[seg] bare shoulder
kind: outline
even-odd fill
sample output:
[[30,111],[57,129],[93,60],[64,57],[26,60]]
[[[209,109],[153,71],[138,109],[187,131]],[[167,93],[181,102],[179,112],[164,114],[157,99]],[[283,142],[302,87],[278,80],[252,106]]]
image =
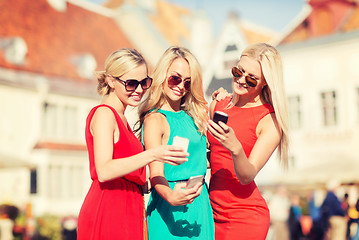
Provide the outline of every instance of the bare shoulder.
[[111,109],[107,107],[101,107],[97,108],[94,114],[90,124],[90,129],[92,134],[96,133],[96,135],[103,134],[106,132],[108,133],[112,132],[116,129],[116,125],[117,125],[115,116]]
[[162,124],[165,120],[166,122],[166,117],[162,114],[158,112],[152,112],[148,114],[145,117],[144,121],[144,125],[148,125],[153,126],[153,125]]
[[98,107],[95,112],[93,116],[93,118],[92,122],[101,122],[105,121],[108,122],[112,121],[116,122],[115,116],[111,109],[107,107]]
[[164,128],[168,123],[166,117],[162,114],[158,112],[150,112],[145,118],[143,124],[144,131],[146,132],[150,131],[151,132],[159,132],[163,133],[165,131]]
[[145,117],[143,124],[143,137],[146,148],[150,146],[156,145],[160,145],[166,143],[167,143],[170,132],[170,127],[165,116],[162,114],[158,112],[152,112]]
[[209,108],[209,112],[211,120],[213,118],[214,110],[217,102],[218,101],[214,100],[210,103]]
[[282,133],[282,131],[278,124],[275,114],[276,113],[270,113],[263,117],[259,122],[257,128],[257,135],[264,134],[271,134],[274,138],[274,136],[278,136],[280,137]]

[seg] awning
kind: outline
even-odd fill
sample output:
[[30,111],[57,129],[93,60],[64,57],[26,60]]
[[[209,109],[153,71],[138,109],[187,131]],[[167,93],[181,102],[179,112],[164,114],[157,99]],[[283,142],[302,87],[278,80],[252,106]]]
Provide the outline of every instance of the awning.
[[24,160],[26,159],[21,159],[16,157],[5,155],[0,153],[0,169],[7,168],[34,168],[35,166],[28,161]]
[[336,157],[333,156],[326,159],[322,159],[317,162],[319,163],[311,163],[311,165],[297,169],[290,169],[277,178],[279,182],[290,184],[302,184],[325,183],[332,179],[335,179],[343,183],[359,182],[359,157],[338,156]]

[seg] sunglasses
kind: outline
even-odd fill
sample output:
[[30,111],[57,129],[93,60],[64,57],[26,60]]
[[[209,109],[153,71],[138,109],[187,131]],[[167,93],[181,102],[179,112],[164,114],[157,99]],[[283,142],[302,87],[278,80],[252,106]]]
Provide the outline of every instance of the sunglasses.
[[182,81],[184,82],[184,87],[186,91],[189,91],[190,90],[191,82],[190,80],[184,80],[183,81],[181,77],[173,75],[172,75],[168,77],[168,85],[173,86],[179,85]]
[[142,80],[140,81],[139,81],[135,79],[129,79],[125,81],[120,79],[121,78],[117,77],[112,76],[112,77],[121,82],[125,85],[125,89],[128,91],[134,91],[137,89],[138,85],[142,85],[141,86],[143,90],[147,90],[151,86],[152,82],[152,78],[148,76]]
[[[245,75],[245,80],[247,85],[250,87],[255,87],[257,84],[258,79],[255,77],[248,75],[246,77]],[[232,70],[232,74],[234,78],[239,79],[243,77],[244,76],[244,72],[238,68],[237,67],[233,67]]]

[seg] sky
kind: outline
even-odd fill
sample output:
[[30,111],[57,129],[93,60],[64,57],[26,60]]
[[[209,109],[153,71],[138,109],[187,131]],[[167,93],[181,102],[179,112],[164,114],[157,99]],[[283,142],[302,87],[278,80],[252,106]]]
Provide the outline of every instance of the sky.
[[[223,23],[227,19],[229,11],[235,11],[239,17],[278,32],[283,31],[287,25],[298,15],[305,5],[307,0],[240,0],[167,0],[167,1],[192,10],[204,10],[212,22],[214,34],[218,32]],[[91,2],[100,3],[104,2],[107,0],[86,0]]]

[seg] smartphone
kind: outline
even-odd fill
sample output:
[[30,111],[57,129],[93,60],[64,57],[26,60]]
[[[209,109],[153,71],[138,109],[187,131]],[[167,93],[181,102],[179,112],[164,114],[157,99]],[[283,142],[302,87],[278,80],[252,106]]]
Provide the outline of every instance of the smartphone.
[[185,188],[188,189],[194,187],[195,185],[199,183],[203,183],[204,179],[204,176],[202,175],[197,175],[199,176],[194,176],[190,177]]
[[226,124],[228,120],[228,114],[225,113],[220,111],[215,111],[213,118],[213,121],[218,124],[219,120],[220,121]]
[[176,135],[173,139],[172,145],[182,147],[185,152],[187,152],[189,143],[189,139],[177,136]]

